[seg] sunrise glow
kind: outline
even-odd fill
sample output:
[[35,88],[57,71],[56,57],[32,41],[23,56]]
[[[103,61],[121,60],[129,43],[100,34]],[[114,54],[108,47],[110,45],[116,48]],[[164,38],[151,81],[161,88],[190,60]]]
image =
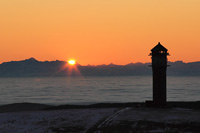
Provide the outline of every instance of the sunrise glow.
[[115,64],[124,65],[133,62],[150,62],[151,60],[148,55],[151,48],[155,46],[158,42],[167,47],[171,55],[169,61],[183,60],[185,62],[199,61],[200,57],[197,51],[200,47],[200,41],[199,37],[200,33],[200,0],[172,0],[170,1],[162,0],[78,0],[29,0],[0,0],[0,30],[1,28],[0,37],[0,63],[10,61],[17,61],[33,57],[40,61],[65,60],[72,57],[78,59],[80,65],[97,65],[114,63]]
[[68,59],[68,64],[73,65],[77,64],[76,63],[76,60],[72,59],[70,59],[69,61]]

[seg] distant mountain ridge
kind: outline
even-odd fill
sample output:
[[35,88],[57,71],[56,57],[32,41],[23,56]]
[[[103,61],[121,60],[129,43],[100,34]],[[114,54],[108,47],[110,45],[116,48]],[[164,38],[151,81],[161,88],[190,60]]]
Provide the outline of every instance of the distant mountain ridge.
[[[110,63],[112,64],[106,65],[101,65],[93,66],[89,65],[85,66],[82,66],[78,64],[76,65],[77,71],[78,69],[80,73],[76,73],[75,69],[71,68],[71,71],[69,71],[69,67],[65,61],[58,61],[60,60],[52,61],[39,61],[34,58],[30,58],[25,60],[19,61],[3,62],[5,63],[0,64],[0,77],[39,77],[60,76],[65,76],[69,75],[76,76],[80,75],[80,74],[84,76],[143,76],[152,75],[152,69],[148,66],[152,64],[150,63],[132,63],[125,65],[117,65]],[[200,61],[197,62],[185,63],[182,61],[177,61],[175,62],[169,62],[167,63],[171,66],[167,68],[167,75],[176,76],[200,76]]]

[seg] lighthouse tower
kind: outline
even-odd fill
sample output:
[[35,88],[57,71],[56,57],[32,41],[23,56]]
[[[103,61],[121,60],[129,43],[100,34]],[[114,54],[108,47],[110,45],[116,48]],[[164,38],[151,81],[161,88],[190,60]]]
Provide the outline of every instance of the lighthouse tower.
[[167,99],[166,94],[166,79],[167,61],[167,56],[170,54],[166,51],[168,51],[165,47],[160,44],[160,41],[151,51],[150,56],[152,56],[152,63],[153,77],[153,105],[159,107],[165,106],[166,104]]

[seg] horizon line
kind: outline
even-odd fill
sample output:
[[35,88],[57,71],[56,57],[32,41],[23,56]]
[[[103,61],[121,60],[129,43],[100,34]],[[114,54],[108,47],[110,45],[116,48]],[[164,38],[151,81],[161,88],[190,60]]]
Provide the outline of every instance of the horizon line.
[[[42,60],[37,60],[36,58],[32,57],[29,58],[20,60],[14,60],[3,62],[0,63],[1,64],[11,62],[16,62],[20,61],[33,60],[40,62],[47,62],[60,61],[68,63],[66,62],[68,61],[61,60],[55,59],[57,60],[46,60],[40,61]],[[94,65],[90,64],[84,65],[82,65],[77,62],[78,65],[85,66],[94,66],[109,65],[121,65],[123,64],[116,64],[111,62],[111,63],[106,64],[106,63]],[[147,64],[152,62],[131,62],[123,65],[125,66],[125,65],[134,64]],[[200,61],[196,61],[186,62],[182,60],[178,60],[174,61],[167,61],[170,62],[175,63],[175,62],[190,63],[196,62],[200,62]]]

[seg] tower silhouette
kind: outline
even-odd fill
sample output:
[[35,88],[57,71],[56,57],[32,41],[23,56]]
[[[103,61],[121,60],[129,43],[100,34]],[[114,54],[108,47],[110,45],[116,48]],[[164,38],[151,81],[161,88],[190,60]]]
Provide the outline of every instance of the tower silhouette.
[[152,49],[151,50],[150,56],[152,56],[152,63],[153,79],[153,105],[158,107],[165,106],[166,104],[167,99],[166,88],[166,79],[167,61],[167,56],[170,54],[166,51],[168,51],[165,47],[160,44],[160,42]]

